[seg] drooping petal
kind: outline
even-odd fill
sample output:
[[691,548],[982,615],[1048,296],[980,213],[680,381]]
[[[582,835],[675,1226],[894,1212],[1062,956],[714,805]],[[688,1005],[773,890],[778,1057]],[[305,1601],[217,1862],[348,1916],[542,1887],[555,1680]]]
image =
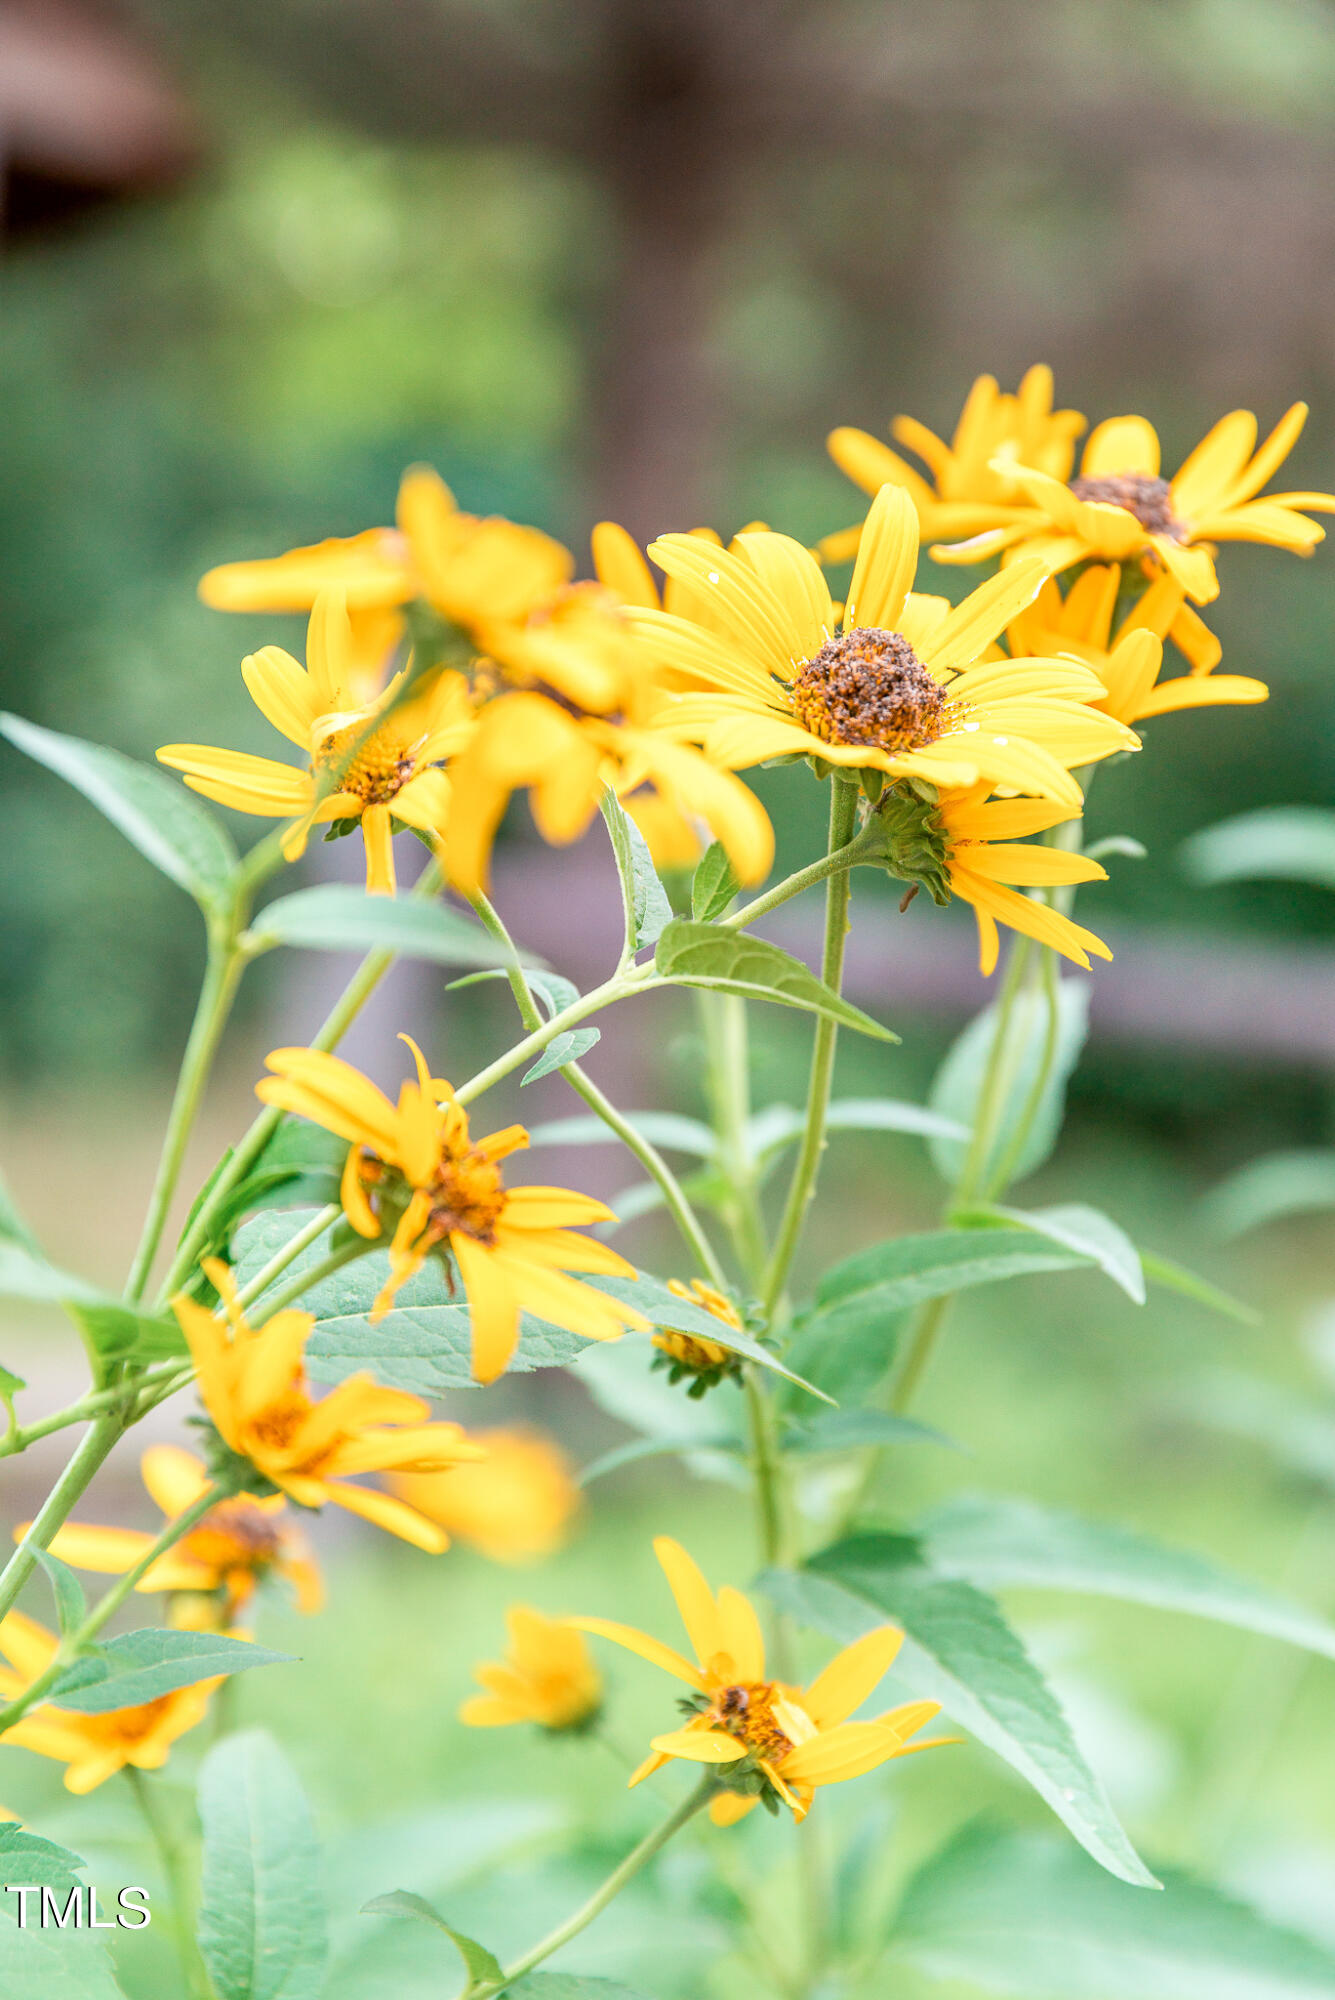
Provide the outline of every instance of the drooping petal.
[[651,1636],[621,1623],[597,1617],[577,1616],[565,1620],[573,1629],[608,1639],[702,1692],[706,1690],[706,1681],[700,1669],[681,1654]]
[[503,1373],[517,1344],[520,1306],[513,1280],[498,1256],[458,1230],[451,1232],[450,1242],[468,1298],[471,1327],[473,1373],[480,1382],[490,1382]]

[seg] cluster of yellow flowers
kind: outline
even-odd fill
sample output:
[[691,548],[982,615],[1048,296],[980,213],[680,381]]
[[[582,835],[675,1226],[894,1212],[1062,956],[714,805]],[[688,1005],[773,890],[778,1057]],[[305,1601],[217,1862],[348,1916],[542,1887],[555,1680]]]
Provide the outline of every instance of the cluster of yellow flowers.
[[[933,893],[965,899],[977,912],[984,972],[996,966],[999,922],[1038,938],[1082,965],[1107,948],[1058,909],[1019,892],[1101,878],[1097,862],[1027,839],[1079,814],[1083,795],[1073,772],[1140,745],[1133,725],[1179,707],[1264,700],[1260,681],[1215,673],[1221,648],[1194,608],[1218,595],[1212,543],[1248,538],[1308,554],[1324,532],[1304,511],[1335,508],[1324,493],[1260,494],[1297,439],[1306,411],[1296,404],[1259,449],[1250,412],[1224,417],[1168,482],[1152,426],[1135,416],[1097,425],[1073,478],[1080,414],[1053,409],[1051,371],[1036,366],[1011,395],[986,376],[975,383],[949,446],[913,418],[896,418],[894,436],[924,461],[927,476],[866,432],[840,428],[829,440],[834,459],[873,499],[863,522],[808,549],[757,524],[724,546],[712,531],[665,535],[648,547],[664,586],[625,531],[605,521],[592,537],[596,581],[574,582],[571,553],[536,529],[464,514],[434,472],[414,468],[401,485],[396,526],[211,570],[200,587],[206,602],[228,610],[310,611],[306,667],[273,645],[244,661],[245,682],[264,715],[303,752],[305,767],[183,743],[159,751],[199,791],[230,806],[290,821],[285,850],[295,857],[315,824],[362,825],[371,889],[394,889],[393,830],[411,826],[435,845],[452,884],[468,893],[484,884],[493,837],[510,796],[524,790],[543,837],[562,844],[584,831],[609,783],[636,819],[661,867],[693,863],[703,827],[724,844],[740,883],[761,881],[774,854],[766,813],[735,773],[767,761],[798,756],[860,776],[870,806],[906,804],[933,855]],[[942,564],[1000,559],[1000,570],[958,604],[916,589],[920,537]],[[821,564],[854,560],[845,602],[833,599]],[[1167,640],[1185,656],[1188,672],[1161,679]]]

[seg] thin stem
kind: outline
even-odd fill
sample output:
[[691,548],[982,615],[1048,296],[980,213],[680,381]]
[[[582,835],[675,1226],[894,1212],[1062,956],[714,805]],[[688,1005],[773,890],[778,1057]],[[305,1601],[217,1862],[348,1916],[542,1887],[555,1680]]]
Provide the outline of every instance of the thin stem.
[[455,1092],[456,1102],[466,1106],[545,1048],[558,1036],[589,1016],[647,986],[653,976],[653,966],[630,967],[579,999],[531,1032],[507,1052],[477,1073]]
[[243,1309],[262,1294],[274,1280],[307,1248],[338,1221],[342,1213],[341,1203],[332,1203],[319,1211],[311,1220],[274,1254],[269,1261],[237,1294],[236,1305]]
[[[677,1178],[659,1152],[607,1098],[576,1062],[562,1066],[560,1074],[638,1160],[662,1191],[666,1205],[704,1275],[719,1289],[726,1289],[726,1278],[711,1244]],[[506,972],[523,1025],[532,1031],[542,1026],[542,1017],[515,946],[502,919],[486,897],[480,892],[470,899],[486,930],[502,945],[507,955]]]
[[992,1201],[1003,1193],[1019,1167],[1034,1124],[1047,1092],[1058,1050],[1060,1019],[1056,954],[1049,948],[1040,947],[1039,976],[1042,984],[1046,1005],[1044,1041],[1037,1070],[1026,1100],[1003,1152],[982,1192],[984,1201]]
[[0,1444],[0,1458],[18,1455],[31,1444],[63,1428],[89,1420],[110,1408],[125,1401],[127,1393],[126,1385],[122,1383],[92,1393],[52,1414],[29,1425],[15,1427]]
[[[782,1296],[816,1184],[825,1140],[825,1125],[834,1069],[838,1029],[826,1015],[817,1019],[813,1043],[804,1132],[765,1285],[764,1304],[767,1317],[772,1317]],[[830,989],[838,993],[842,980],[851,885],[847,869],[829,875],[826,891],[826,912],[821,977]],[[848,844],[856,821],[858,787],[836,774],[832,776],[828,846],[832,856]]]
[[182,1165],[185,1149],[205,1088],[212,1063],[245,963],[232,935],[223,942],[211,939],[205,976],[176,1087],[147,1216],[125,1288],[126,1299],[135,1303],[142,1297],[161,1238]]
[[744,1387],[751,1441],[751,1467],[755,1483],[762,1555],[767,1566],[782,1563],[785,1553],[784,1515],[781,1481],[781,1466],[775,1440],[771,1409],[754,1367],[748,1365],[744,1372]]
[[1017,934],[1010,954],[1000,997],[995,1025],[978,1099],[972,1134],[953,1196],[953,1205],[964,1205],[976,1198],[978,1183],[986,1167],[988,1152],[992,1143],[996,1121],[1004,1102],[1010,1027],[1031,948],[1029,938]]
[[890,1400],[892,1412],[902,1415],[911,1403],[924,1376],[944,1330],[955,1295],[951,1293],[927,1302],[922,1308],[915,1325],[905,1357],[896,1377]]
[[306,1269],[299,1272],[271,1298],[264,1301],[265,1324],[278,1313],[297,1301],[307,1292],[349,1263],[373,1250],[377,1245],[356,1235],[331,1250],[325,1257]]
[[708,1053],[709,1090],[720,1163],[731,1194],[729,1220],[737,1256],[750,1284],[758,1290],[763,1286],[767,1252],[764,1228],[748,1134],[750,1116],[748,1023],[745,1001],[736,995],[701,992],[699,996]]
[[[816,884],[847,871],[861,861],[872,862],[875,858],[865,835],[858,835],[736,910],[716,921],[719,928],[740,929],[748,926]],[[844,781],[834,779],[836,786]]]
[[36,1550],[46,1549],[125,1429],[125,1417],[114,1407],[98,1417],[85,1434],[32,1524],[0,1574],[0,1620],[9,1612],[37,1564]]
[[188,1992],[199,2000],[210,2000],[212,1986],[193,1934],[193,1893],[185,1858],[185,1847],[177,1831],[169,1822],[152,1782],[135,1766],[126,1764],[123,1770],[154,1844],[172,1901],[172,1925],[180,1966]]
[[[585,1929],[620,1892],[709,1801],[716,1789],[714,1774],[708,1770],[697,1786],[670,1814],[633,1849],[582,1907],[504,1971],[504,1985],[510,1984],[540,1964]],[[493,1981],[474,1986],[469,2000],[484,2000],[505,1990],[501,1984]]]

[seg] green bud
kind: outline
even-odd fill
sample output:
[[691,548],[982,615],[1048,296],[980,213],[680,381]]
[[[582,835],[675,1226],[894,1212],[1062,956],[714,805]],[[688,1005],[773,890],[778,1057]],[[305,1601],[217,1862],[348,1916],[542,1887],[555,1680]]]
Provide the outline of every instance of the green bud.
[[917,780],[902,781],[881,798],[873,819],[879,834],[878,851],[889,874],[927,890],[936,904],[944,906],[951,901],[948,848],[934,788]]

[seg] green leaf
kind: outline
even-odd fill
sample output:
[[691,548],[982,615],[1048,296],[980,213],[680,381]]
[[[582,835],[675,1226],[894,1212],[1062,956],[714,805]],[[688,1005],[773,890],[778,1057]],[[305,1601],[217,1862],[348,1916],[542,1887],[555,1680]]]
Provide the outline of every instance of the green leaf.
[[715,840],[706,850],[695,870],[691,891],[692,917],[697,923],[708,923],[724,914],[738,893],[740,885],[722,842]]
[[279,946],[350,951],[381,949],[446,965],[468,964],[490,966],[503,961],[507,954],[480,926],[439,902],[413,896],[397,897],[370,893],[349,884],[327,884],[295,892],[270,903],[255,919],[247,936],[257,952]]
[[576,1482],[582,1489],[625,1466],[653,1457],[683,1455],[704,1451],[720,1451],[739,1456],[745,1455],[746,1447],[740,1438],[726,1431],[676,1437],[654,1435],[631,1440],[603,1454],[580,1471]]
[[[1058,1028],[1055,1054],[1045,1089],[1009,1179],[1019,1181],[1044,1163],[1056,1145],[1064,1112],[1066,1086],[1086,1039],[1090,981],[1079,977],[1062,977],[1057,988]],[[1011,1138],[1029,1105],[1038,1079],[1048,1033],[1048,1003],[1044,993],[1024,987],[1014,999],[1009,1040],[1012,1054],[979,1184],[987,1186],[1009,1150]],[[982,1087],[996,1026],[998,1002],[991,1003],[967,1025],[948,1052],[934,1080],[928,1101],[932,1109],[972,1130],[977,1116]],[[945,1182],[954,1187],[964,1164],[967,1148],[959,1141],[940,1139],[930,1143],[931,1158]]]
[[812,1453],[903,1444],[926,1443],[958,1450],[960,1446],[936,1428],[906,1417],[875,1410],[837,1409],[821,1412],[809,1421],[791,1425],[783,1440],[783,1450],[787,1453]]
[[948,1715],[1005,1760],[1048,1804],[1085,1848],[1111,1873],[1140,1886],[1154,1886],[1154,1879],[1132,1847],[1099,1780],[1087,1765],[1058,1701],[995,1602],[968,1583],[937,1576],[924,1565],[916,1543],[904,1536],[857,1534],[821,1552],[802,1572],[768,1572],[762,1581],[768,1593],[782,1608],[846,1644],[888,1619],[902,1625],[907,1635],[894,1671],[914,1696],[936,1699]]
[[106,1640],[66,1669],[49,1691],[49,1701],[85,1714],[101,1714],[150,1702],[164,1694],[211,1677],[231,1674],[267,1664],[289,1663],[293,1657],[221,1635],[169,1629],[141,1628]]
[[83,1280],[53,1267],[40,1255],[13,1241],[0,1240],[0,1295],[21,1298],[37,1302],[59,1304],[74,1302],[98,1305],[106,1303],[100,1291]]
[[900,1038],[832,991],[798,960],[776,946],[750,936],[683,919],[673,919],[660,936],[654,960],[657,973],[667,982],[732,993],[746,999],[763,1000],[812,1012],[883,1041],[897,1042]]
[[1131,1529],[1085,1519],[1023,1500],[964,1494],[933,1510],[914,1530],[927,1563],[938,1572],[990,1590],[1014,1587],[1057,1589],[1111,1597],[1202,1617],[1277,1639],[1335,1659],[1335,1627],[1305,1609],[1194,1554],[1165,1546]]
[[0,732],[17,748],[57,774],[83,794],[157,868],[193,896],[207,910],[220,910],[229,904],[239,857],[229,836],[197,796],[177,780],[110,749],[42,728],[11,714],[0,714]]
[[323,1983],[328,1941],[322,1882],[322,1856],[311,1812],[297,1775],[272,1737],[263,1730],[250,1730],[224,1739],[210,1750],[199,1773],[198,1799],[203,1841],[199,1943],[217,2000],[315,2000]]
[[[574,983],[560,975],[526,965],[524,969],[525,979],[530,989],[544,1005],[549,1019],[572,1004],[580,997],[579,990]],[[446,991],[456,991],[480,984],[504,979],[508,982],[508,972],[504,970],[487,970],[473,973],[447,983]]]
[[602,811],[609,830],[621,885],[629,945],[635,950],[653,944],[673,918],[670,901],[655,868],[649,848],[639,828],[610,787],[603,788]]
[[587,1975],[536,1972],[525,1975],[506,1989],[506,2000],[642,2000],[640,1995],[620,1982]]
[[469,1976],[469,1987],[484,1981],[503,1981],[504,1971],[498,1960],[486,1947],[455,1929],[422,1897],[414,1892],[395,1890],[375,1897],[362,1906],[362,1915],[379,1914],[412,1918],[427,1922],[447,1936],[457,1949]]
[[[1,1821],[0,1826],[0,1882],[22,1882],[47,1886],[64,1894],[77,1885],[76,1871],[88,1866],[81,1857],[32,1832],[15,1821]],[[0,1916],[17,1917],[17,1901],[6,1898],[0,1904]]]
[[[884,1378],[896,1354],[908,1315],[883,1309],[875,1292],[824,1311],[812,1310],[801,1316],[786,1356],[792,1368],[821,1389],[838,1405],[856,1405],[864,1401]],[[784,1397],[789,1408],[793,1399]]]
[[1335,889],[1335,811],[1283,805],[1241,815],[1190,836],[1179,851],[1184,869],[1190,879],[1208,886],[1242,880],[1284,879]]
[[1114,834],[1099,839],[1083,850],[1086,858],[1099,861],[1111,855],[1140,860],[1148,859],[1148,850],[1141,842],[1128,835]]
[[[125,2000],[123,1990],[116,1980],[101,1935],[85,1930],[36,1929],[34,1920],[21,1931],[15,1922],[0,1922],[0,1988],[5,2000]],[[5,1896],[0,1901],[16,1906],[18,1899]],[[33,1898],[26,1899],[31,1913]]]
[[1165,1403],[1166,1411],[1179,1422],[1197,1424],[1231,1437],[1242,1438],[1264,1446],[1286,1470],[1335,1488],[1335,1419],[1308,1396],[1246,1373],[1213,1370],[1189,1377]]
[[79,1629],[87,1614],[86,1595],[79,1579],[71,1568],[45,1548],[33,1547],[33,1553],[51,1582],[57,1613],[59,1631],[62,1638]]
[[977,1827],[967,1829],[924,1865],[909,1884],[894,1926],[891,1957],[908,1961],[930,1975],[1032,2000],[1196,2000],[1331,2000],[1335,1993],[1335,1956],[1316,1943],[1272,1924],[1240,1902],[1173,1871],[1165,1871],[1163,1895],[1140,1895],[1095,1870],[1071,1849],[1043,1837]]
[[886,1316],[957,1291],[1018,1276],[1073,1268],[1093,1262],[1088,1254],[1056,1244],[1046,1245],[1030,1230],[983,1229],[979,1230],[945,1230],[893,1239],[857,1254],[830,1269],[818,1284],[817,1303],[821,1308],[855,1303]]
[[1140,1254],[1127,1234],[1102,1212],[1084,1204],[1069,1204],[1031,1211],[999,1206],[977,1211],[966,1211],[957,1218],[963,1226],[993,1217],[1003,1223],[1025,1227],[1094,1261],[1137,1305],[1146,1303],[1146,1284]]
[[746,1333],[733,1329],[699,1306],[672,1293],[664,1283],[642,1273],[633,1279],[596,1274],[582,1281],[643,1313],[654,1325],[706,1338],[781,1376],[825,1401],[831,1400],[792,1372],[772,1352]]
[[[680,1151],[710,1159],[715,1151],[715,1138],[710,1128],[700,1121],[671,1112],[633,1111],[622,1114],[642,1136],[661,1149]],[[590,1115],[555,1120],[529,1129],[530,1146],[576,1146],[623,1143],[601,1118]]]
[[[838,1099],[830,1104],[826,1123],[829,1130],[891,1131],[968,1142],[968,1128],[932,1109],[894,1098]],[[805,1129],[805,1112],[791,1105],[768,1106],[750,1121],[747,1143],[754,1157],[766,1160],[793,1142]]]
[[601,1031],[593,1026],[566,1031],[553,1039],[521,1078],[521,1087],[539,1079],[579,1060],[600,1040]]
[[1288,1216],[1326,1211],[1335,1208],[1335,1149],[1312,1149],[1278,1152],[1250,1162],[1217,1186],[1201,1203],[1202,1218],[1214,1234],[1227,1239]]
[[66,1310],[81,1330],[92,1349],[104,1360],[144,1362],[187,1355],[188,1347],[177,1321],[171,1314],[160,1317],[140,1312],[114,1301],[94,1305],[66,1303]]
[[17,1421],[14,1405],[14,1397],[28,1387],[25,1380],[0,1363],[0,1404],[4,1408],[9,1425],[14,1426]]
[[1142,1249],[1140,1253],[1143,1271],[1150,1284],[1174,1291],[1225,1317],[1247,1326],[1255,1326],[1261,1324],[1261,1315],[1253,1308],[1235,1299],[1185,1267],[1158,1254]]

